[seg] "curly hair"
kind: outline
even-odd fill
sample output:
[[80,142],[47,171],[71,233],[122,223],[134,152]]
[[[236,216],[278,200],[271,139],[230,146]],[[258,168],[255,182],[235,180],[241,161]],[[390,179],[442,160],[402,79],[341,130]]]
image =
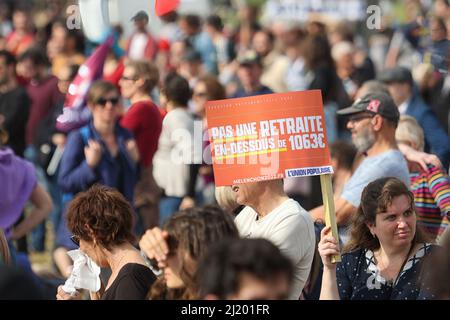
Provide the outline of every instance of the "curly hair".
[[114,247],[128,242],[133,243],[135,239],[132,230],[134,222],[134,214],[131,206],[122,194],[115,189],[96,184],[86,191],[79,193],[70,203],[67,213],[68,227],[71,232],[82,240],[90,242],[96,241],[99,245],[110,251]]
[[148,297],[153,300],[162,299],[196,299],[199,297],[198,288],[197,274],[188,271],[186,264],[187,259],[198,263],[206,253],[211,244],[217,243],[228,238],[238,238],[238,232],[231,215],[218,207],[214,206],[206,206],[201,208],[194,208],[182,211],[171,217],[165,224],[163,229],[169,233],[169,238],[168,243],[170,252],[176,253],[177,257],[181,263],[180,276],[184,284],[184,289],[168,289],[166,285],[163,277],[159,278],[152,287]]
[[[380,247],[380,243],[377,237],[373,237],[367,225],[368,224],[375,224],[377,214],[386,211],[388,206],[392,203],[393,199],[402,195],[406,195],[410,202],[411,209],[415,212],[414,195],[402,181],[397,178],[391,177],[378,179],[368,184],[364,189],[362,193],[360,205],[354,218],[352,224],[350,240],[344,249],[346,253],[361,248],[375,250]],[[426,242],[426,238],[416,225],[416,232],[412,244]]]

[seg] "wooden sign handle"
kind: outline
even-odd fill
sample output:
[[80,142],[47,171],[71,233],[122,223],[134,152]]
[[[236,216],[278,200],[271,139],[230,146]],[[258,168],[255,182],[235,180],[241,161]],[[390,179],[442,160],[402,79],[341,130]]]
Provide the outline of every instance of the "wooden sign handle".
[[[337,228],[335,211],[334,202],[334,197],[333,193],[332,186],[331,174],[320,175],[321,186],[325,216],[325,223],[327,227],[331,225],[331,231],[334,238],[339,242],[338,228]],[[333,264],[334,263],[341,262],[341,255],[334,255],[331,260]]]

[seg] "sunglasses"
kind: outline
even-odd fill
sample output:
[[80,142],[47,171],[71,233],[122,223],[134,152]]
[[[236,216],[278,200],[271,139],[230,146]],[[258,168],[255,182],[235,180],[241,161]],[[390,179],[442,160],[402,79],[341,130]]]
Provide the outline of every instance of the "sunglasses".
[[194,93],[193,95],[197,97],[205,97],[207,96],[207,92],[194,92]]
[[123,76],[119,79],[127,81],[136,81],[139,79],[135,77],[131,77]]
[[73,234],[70,238],[70,239],[75,245],[79,247],[80,245],[80,238],[78,236],[74,235]]
[[114,106],[115,106],[119,103],[120,99],[119,97],[116,97],[112,98],[108,98],[110,99],[102,98],[98,99],[96,103],[97,104],[103,107],[105,107],[108,102],[109,102]]

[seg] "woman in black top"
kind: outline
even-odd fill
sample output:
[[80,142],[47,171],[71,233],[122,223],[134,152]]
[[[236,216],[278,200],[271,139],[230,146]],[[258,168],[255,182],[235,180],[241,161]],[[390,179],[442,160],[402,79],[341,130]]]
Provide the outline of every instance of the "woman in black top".
[[329,227],[322,229],[319,245],[319,251],[324,266],[320,299],[383,300],[408,300],[427,299],[434,298],[424,284],[424,262],[435,247],[425,242],[424,238],[416,226],[416,216],[413,195],[403,183],[396,178],[381,178],[367,185],[362,194],[361,202],[354,221],[352,225],[351,238],[344,251],[341,262],[337,264],[331,263],[331,256],[339,253],[339,249],[336,239],[332,236],[326,234],[330,231]]
[[[133,210],[122,194],[115,190],[104,186],[95,185],[87,191],[77,195],[70,204],[68,211],[68,228],[73,234],[72,239],[79,244],[81,250],[102,268],[111,268],[111,275],[106,285],[102,285],[99,292],[90,294],[92,299],[113,300],[143,300],[155,279],[154,275],[146,265],[140,253],[132,244],[134,237],[132,232],[133,224]],[[72,296],[65,293],[61,285],[58,289],[57,298],[62,300],[77,299],[79,295]]]

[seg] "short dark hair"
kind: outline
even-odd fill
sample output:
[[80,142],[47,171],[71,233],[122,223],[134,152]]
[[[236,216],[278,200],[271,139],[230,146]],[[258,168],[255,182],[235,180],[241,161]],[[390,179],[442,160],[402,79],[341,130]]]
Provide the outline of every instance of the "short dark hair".
[[265,281],[273,280],[277,275],[286,275],[290,283],[293,277],[293,266],[291,261],[285,256],[281,252],[276,246],[269,241],[264,239],[229,239],[215,244],[201,262],[198,271],[201,297],[214,293],[220,299],[226,299],[230,295],[237,293],[242,275],[248,274],[260,280]]
[[107,250],[111,250],[115,246],[123,244],[128,242],[133,243],[135,239],[133,233],[134,215],[133,210],[130,204],[121,193],[112,188],[96,184],[86,191],[80,193],[70,202],[67,214],[67,221],[69,230],[81,239],[86,241],[93,242],[95,237],[96,242]]
[[198,15],[192,14],[188,14],[182,17],[182,18],[188,25],[190,27],[196,30],[200,29],[201,27],[201,19]]
[[181,107],[187,107],[189,101],[192,95],[192,93],[188,82],[185,78],[180,75],[176,73],[171,73],[166,76],[164,83],[164,93],[169,101],[170,101]]
[[3,58],[7,66],[15,65],[17,61],[13,54],[6,50],[0,50],[0,58]]
[[45,52],[42,48],[36,46],[28,49],[19,57],[18,62],[22,62],[26,60],[30,60],[35,66],[48,66],[51,64],[50,63],[47,56]]
[[213,27],[214,29],[218,31],[222,31],[224,26],[221,18],[217,15],[210,15],[206,20],[206,24]]

